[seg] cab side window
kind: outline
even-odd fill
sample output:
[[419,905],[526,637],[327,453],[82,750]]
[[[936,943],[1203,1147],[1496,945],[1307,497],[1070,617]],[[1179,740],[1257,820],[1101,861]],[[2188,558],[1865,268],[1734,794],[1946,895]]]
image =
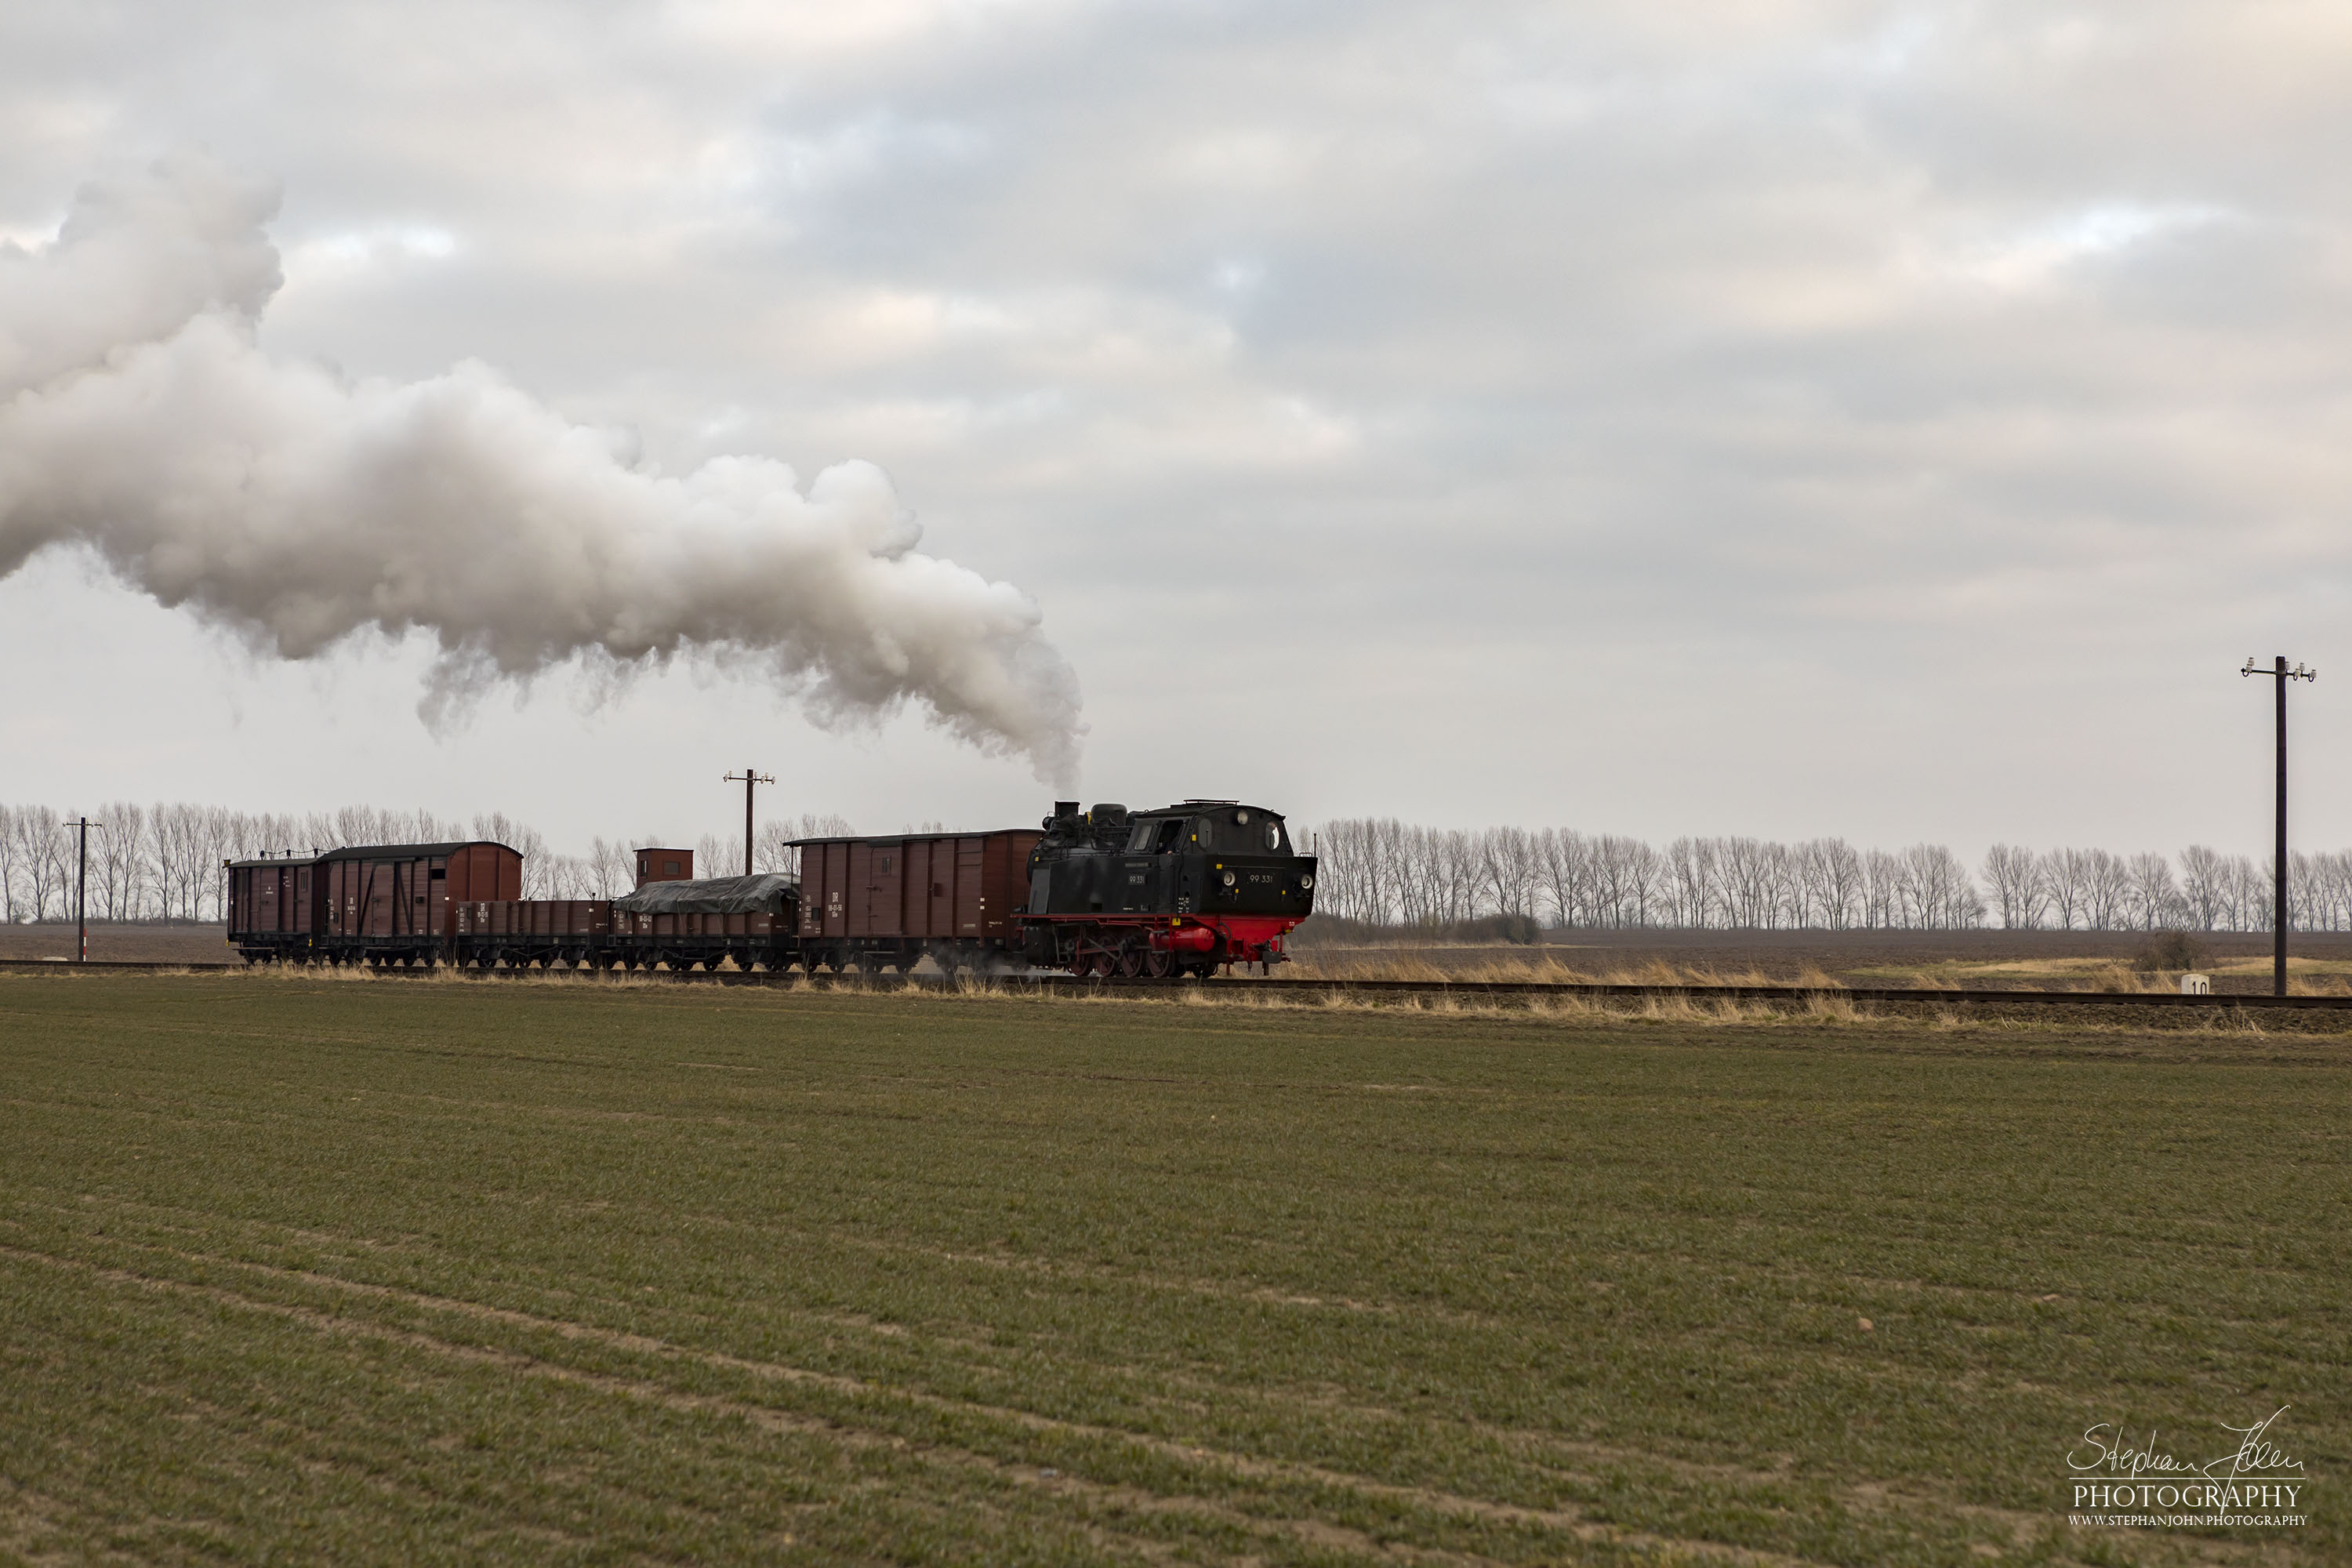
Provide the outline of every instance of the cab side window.
[[1127,846],[1127,850],[1131,853],[1142,853],[1151,848],[1155,825],[1148,821],[1141,821],[1135,825]]
[[1182,847],[1185,826],[1184,819],[1172,817],[1157,825],[1158,838],[1155,847],[1158,853],[1172,853]]

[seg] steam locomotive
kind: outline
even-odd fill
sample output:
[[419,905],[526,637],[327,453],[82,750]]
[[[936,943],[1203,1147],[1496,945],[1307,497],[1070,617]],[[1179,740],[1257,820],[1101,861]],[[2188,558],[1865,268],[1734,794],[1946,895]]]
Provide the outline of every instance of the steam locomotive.
[[1025,966],[1085,974],[1165,977],[1209,973],[1224,965],[1283,962],[1283,940],[1312,910],[1315,858],[1298,854],[1279,815],[1232,800],[1193,800],[1147,811],[1059,801],[1038,830],[796,839],[802,875],[696,878],[692,851],[652,846],[636,851],[635,890],[614,900],[521,900],[521,855],[495,842],[348,847],[309,858],[268,856],[227,863],[227,942],[248,962],[626,969],[718,967],[906,973],[927,957],[945,971],[1003,972]]

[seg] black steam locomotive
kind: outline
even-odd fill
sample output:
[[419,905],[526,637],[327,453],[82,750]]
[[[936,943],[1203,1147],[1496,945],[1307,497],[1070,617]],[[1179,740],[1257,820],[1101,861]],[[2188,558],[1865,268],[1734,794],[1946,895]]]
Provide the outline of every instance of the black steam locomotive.
[[311,857],[266,857],[227,864],[227,939],[249,962],[693,969],[731,961],[738,968],[905,971],[928,957],[946,971],[1036,967],[1130,976],[1203,975],[1224,964],[1281,962],[1283,939],[1312,910],[1314,858],[1297,854],[1278,815],[1234,802],[1195,800],[1151,811],[1059,802],[1040,830],[800,839],[801,874],[696,879],[691,851],[655,847],[637,851],[635,890],[613,900],[521,900],[520,853],[489,842],[348,847]]
[[1076,802],[1058,803],[1029,859],[1029,900],[1024,919],[1024,953],[1034,965],[1075,973],[1159,976],[1208,973],[1222,963],[1278,962],[1283,939],[1312,909],[1315,859],[1296,853],[1282,817],[1265,809],[1225,800],[1189,800],[1174,806],[1130,813],[1124,805],[1098,805],[1081,815]]

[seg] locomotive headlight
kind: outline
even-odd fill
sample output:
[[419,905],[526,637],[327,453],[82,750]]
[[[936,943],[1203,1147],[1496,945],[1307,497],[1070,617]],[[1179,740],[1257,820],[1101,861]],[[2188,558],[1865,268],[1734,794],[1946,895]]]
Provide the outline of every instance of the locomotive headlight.
[[1302,874],[1299,879],[1299,885],[1302,890],[1311,890],[1314,886],[1314,876],[1310,874]]
[[1237,880],[1236,874],[1231,870],[1226,870],[1222,875],[1222,880],[1223,885],[1228,888],[1235,887]]

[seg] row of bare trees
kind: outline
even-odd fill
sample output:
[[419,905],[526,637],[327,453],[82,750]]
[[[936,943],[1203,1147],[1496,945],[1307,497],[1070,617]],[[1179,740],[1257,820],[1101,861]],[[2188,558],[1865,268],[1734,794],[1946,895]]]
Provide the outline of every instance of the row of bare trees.
[[[86,908],[92,920],[219,920],[223,914],[223,861],[265,855],[309,854],[350,845],[488,839],[523,853],[525,898],[610,898],[627,891],[635,884],[634,847],[655,840],[594,837],[585,856],[553,853],[537,829],[495,811],[465,822],[424,811],[394,812],[364,805],[302,815],[251,814],[183,803],[113,802],[89,814],[101,826],[89,833]],[[0,806],[0,921],[69,921],[73,917],[79,849],[71,815],[43,806]],[[755,848],[758,869],[798,873],[789,839],[853,832],[839,816],[808,816],[761,822]],[[742,866],[741,840],[704,837],[697,868],[704,875],[731,875]]]
[[[2174,861],[2160,854],[1993,846],[1975,875],[1946,847],[1923,843],[1899,851],[1859,849],[1836,837],[1788,844],[1748,837],[1680,837],[1661,850],[1640,839],[1564,829],[1441,829],[1379,817],[1326,823],[1313,834],[1321,859],[1317,907],[1333,915],[1381,924],[1445,924],[1491,914],[1526,916],[1557,926],[1796,929],[1964,929],[1995,922],[2010,928],[2269,930],[2273,893],[2268,864],[2193,845]],[[89,846],[88,910],[99,921],[221,918],[223,860],[367,844],[490,838],[523,852],[525,898],[613,898],[635,886],[633,848],[652,840],[595,837],[584,856],[552,853],[537,829],[496,812],[461,820],[362,806],[304,815],[245,814],[201,805],[112,803],[98,810]],[[9,922],[71,918],[77,870],[77,837],[68,815],[44,806],[0,807],[0,918]],[[2290,857],[2290,919],[2301,929],[2352,930],[2352,850]],[[798,874],[794,839],[854,832],[842,816],[808,814],[761,822],[752,852],[756,870]],[[744,863],[740,837],[705,836],[696,848],[702,875],[732,875]]]
[[[2194,845],[2174,862],[2163,855],[2059,848],[2042,852],[1996,844],[1975,874],[1947,847],[1925,843],[1897,851],[1858,848],[1837,837],[1789,844],[1742,837],[1678,838],[1661,849],[1637,838],[1549,828],[1442,829],[1380,817],[1332,821],[1312,831],[1320,858],[1317,908],[1347,919],[1390,925],[1443,925],[1495,914],[1531,917],[1552,926],[1790,929],[1969,929],[1995,922],[2011,928],[2267,931],[2272,916],[2269,864]],[[2352,930],[2352,851],[2292,856],[2289,886],[2292,923],[2305,929]]]
[[[2227,855],[2203,845],[2182,851],[2177,865],[2156,852],[2119,856],[2105,850],[2054,849],[2038,854],[2017,847],[1994,845],[1981,868],[1986,897],[2005,925],[2024,928],[2156,930],[2170,928],[2256,931],[2272,929],[2276,890],[2270,858]],[[2290,925],[2309,930],[2352,930],[2352,851],[2291,854],[2287,881]]]

